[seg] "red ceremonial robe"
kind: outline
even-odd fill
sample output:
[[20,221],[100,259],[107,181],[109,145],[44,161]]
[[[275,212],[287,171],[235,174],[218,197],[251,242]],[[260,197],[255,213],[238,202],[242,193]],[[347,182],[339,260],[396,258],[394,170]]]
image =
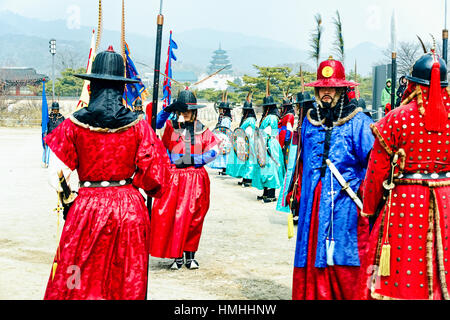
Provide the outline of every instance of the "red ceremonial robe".
[[[199,165],[186,168],[177,168],[174,164],[170,168],[170,180],[168,184],[168,189],[160,199],[156,199],[152,208],[150,244],[150,254],[155,257],[164,258],[175,258],[182,257],[184,251],[197,252],[204,220],[210,206],[210,182],[207,170],[203,167],[205,158],[203,155],[211,151],[217,144],[217,139],[210,130],[201,125],[196,127],[195,136],[195,144],[191,146],[190,154],[200,160]],[[186,142],[184,129],[174,129],[171,121],[167,121],[162,140],[173,161],[185,154]]]
[[[397,153],[399,160],[395,169],[395,187],[392,191],[391,206],[388,205],[389,200],[383,205],[371,233],[369,251],[361,267],[359,291],[359,299],[405,299],[410,300],[435,299],[449,299],[448,286],[450,276],[447,271],[450,267],[449,259],[450,213],[450,141],[450,120],[446,120],[446,129],[442,132],[426,131],[424,115],[426,111],[422,105],[428,105],[428,87],[421,87],[419,95],[408,104],[395,109],[372,127],[376,140],[370,159],[364,186],[364,200],[363,215],[372,216],[376,213],[383,195],[383,182],[387,179],[390,169],[390,157]],[[390,244],[389,271],[388,276],[378,274],[383,244]],[[444,87],[442,93],[443,101],[448,113],[450,112],[450,99]],[[435,173],[428,179],[422,175]],[[437,173],[441,173],[441,178],[436,178]]]
[[168,157],[161,142],[146,121],[141,120],[109,133],[91,128],[70,117],[45,138],[46,142],[58,158],[72,170],[77,169],[80,181],[119,181],[134,176],[132,184],[120,187],[80,188],[79,193],[68,214],[62,233],[58,251],[55,258],[57,266],[54,278],[50,275],[44,299],[62,299],[85,300],[101,299],[112,300],[145,299],[147,290],[148,268],[148,243],[150,228],[149,216],[144,199],[137,188],[142,188],[150,196],[160,196],[167,178]]

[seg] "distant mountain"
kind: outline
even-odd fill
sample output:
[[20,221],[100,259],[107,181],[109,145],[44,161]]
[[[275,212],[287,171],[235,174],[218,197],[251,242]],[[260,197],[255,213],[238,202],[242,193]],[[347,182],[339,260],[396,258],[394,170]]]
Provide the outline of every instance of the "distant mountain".
[[[51,56],[48,50],[48,41],[52,38],[57,39],[57,62],[60,67],[63,62],[79,67],[85,67],[87,60],[92,31],[92,27],[82,26],[78,29],[68,29],[65,20],[44,21],[37,19],[28,18],[4,10],[0,14],[0,39],[2,46],[0,53],[0,66],[34,67],[39,73],[51,74]],[[193,71],[198,75],[205,72],[211,60],[213,52],[221,45],[227,52],[233,66],[233,71],[239,74],[255,74],[254,65],[273,66],[285,64],[294,64],[300,62],[314,66],[314,62],[308,59],[307,50],[301,50],[279,41],[232,32],[226,32],[208,29],[196,29],[178,33],[174,30],[173,38],[179,44],[179,49],[174,52],[179,59],[174,65],[174,70],[185,71]],[[155,35],[147,36],[128,32],[126,36],[134,60],[141,73],[153,71]],[[369,42],[365,42],[352,49],[347,50],[347,68],[354,69],[354,60],[357,59],[359,74],[369,75],[372,69],[372,64],[382,59],[381,49]],[[110,43],[117,49],[119,46],[120,33],[116,31],[103,30],[101,50],[105,50]],[[165,63],[168,35],[168,29],[163,33],[162,67]]]

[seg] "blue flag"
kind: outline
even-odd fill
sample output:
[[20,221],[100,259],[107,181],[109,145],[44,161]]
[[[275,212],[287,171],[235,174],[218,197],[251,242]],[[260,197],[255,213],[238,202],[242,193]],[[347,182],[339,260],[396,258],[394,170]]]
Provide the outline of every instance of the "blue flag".
[[138,72],[130,56],[129,46],[125,43],[126,65],[126,74],[127,78],[138,80],[141,82],[135,83],[126,84],[125,92],[123,97],[129,107],[133,109],[133,105],[136,100],[140,97],[143,102],[149,95],[149,93],[139,76]]
[[165,73],[167,76],[164,81],[163,86],[163,96],[162,101],[164,101],[163,105],[163,109],[164,108],[171,104],[171,82],[169,78],[173,78],[172,75],[172,60],[176,61],[177,59],[173,51],[174,49],[178,49],[178,46],[174,40],[173,42],[172,36],[172,32],[171,30],[169,40],[168,57],[166,65]]
[[45,78],[43,81],[42,101],[42,123],[41,121],[42,129],[42,144],[45,151],[45,146],[44,137],[47,131],[47,127],[49,119],[48,105],[46,96],[45,87]]

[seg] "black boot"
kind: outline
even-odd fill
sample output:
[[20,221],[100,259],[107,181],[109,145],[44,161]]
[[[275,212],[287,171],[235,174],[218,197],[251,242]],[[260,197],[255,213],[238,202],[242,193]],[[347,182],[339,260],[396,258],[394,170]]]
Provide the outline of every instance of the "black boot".
[[194,259],[195,253],[196,252],[185,252],[186,262],[185,264],[187,268],[192,270],[194,269],[198,269],[199,267],[199,266],[198,262]]
[[173,262],[170,267],[170,269],[174,270],[178,270],[181,269],[184,263],[184,258],[182,257],[178,258],[176,258]]
[[264,188],[263,195],[261,196],[257,196],[257,200],[264,200],[267,196],[267,188]]
[[267,195],[264,199],[263,198],[264,203],[269,203],[277,201],[276,197],[275,196],[275,191],[277,190],[273,189],[269,189],[268,188],[266,196]]
[[238,185],[243,186],[244,182],[245,179],[241,180],[243,181],[238,182]]
[[250,179],[243,179],[242,184],[243,187],[251,187],[252,180]]

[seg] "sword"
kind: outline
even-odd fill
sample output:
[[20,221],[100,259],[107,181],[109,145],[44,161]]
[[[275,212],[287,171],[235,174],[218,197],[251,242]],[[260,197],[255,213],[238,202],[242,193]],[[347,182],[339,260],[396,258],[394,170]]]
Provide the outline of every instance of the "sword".
[[353,200],[360,210],[362,210],[363,206],[362,202],[358,197],[354,191],[350,188],[349,183],[345,181],[345,180],[338,170],[334,165],[328,158],[326,162],[331,171],[334,175],[338,181],[342,188],[342,190],[346,191],[349,196]]

